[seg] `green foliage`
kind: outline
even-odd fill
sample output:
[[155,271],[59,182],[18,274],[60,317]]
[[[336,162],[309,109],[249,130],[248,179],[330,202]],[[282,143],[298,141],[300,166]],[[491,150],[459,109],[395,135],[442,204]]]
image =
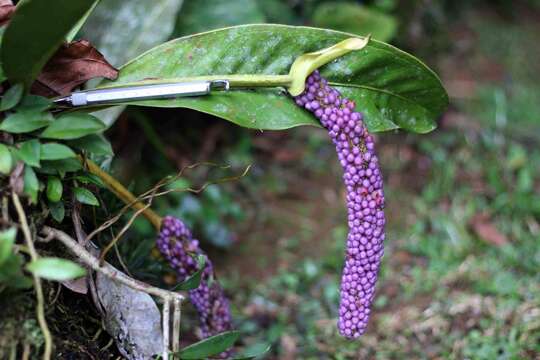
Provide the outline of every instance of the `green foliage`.
[[16,153],[17,157],[28,165],[34,167],[40,167],[40,155],[41,149],[39,140],[33,139],[24,142],[20,144],[20,147]]
[[[214,31],[178,39],[159,46],[132,61],[122,68],[119,77],[113,84],[139,83],[142,78],[157,78],[164,82],[192,76],[224,74],[286,74],[293,60],[301,54],[330,46],[351,36],[350,34],[312,28],[271,25],[247,25]],[[417,59],[388,45],[372,40],[363,50],[350,53],[323,68],[322,72],[337,89],[360,104],[362,110],[366,115],[366,123],[371,131],[382,131],[400,128],[416,132],[429,132],[435,128],[437,118],[446,107],[448,98],[437,76]],[[269,129],[285,129],[301,125],[316,125],[312,116],[295,105],[287,94],[278,89],[218,92],[209,97],[134,102],[129,104],[163,107],[185,107],[212,114],[248,128]],[[186,59],[185,66],[170,66],[177,59]]]
[[41,160],[57,160],[76,157],[76,154],[67,146],[62,144],[56,143],[46,143],[41,145],[40,154]]
[[48,109],[52,106],[52,100],[44,97],[35,95],[28,94],[24,96],[20,104],[20,108],[23,110],[28,111],[42,112]]
[[38,277],[49,280],[61,281],[72,280],[84,276],[86,273],[85,269],[72,261],[60,258],[48,257],[42,257],[33,261],[32,261],[26,265],[26,269]]
[[233,358],[233,360],[246,360],[260,358],[264,358],[265,355],[270,352],[271,348],[271,346],[267,344],[263,343],[259,343],[252,347],[245,350],[238,355]]
[[10,228],[1,232],[0,233],[0,266],[10,257],[12,250],[13,245],[15,241],[17,231],[16,228]]
[[15,13],[4,33],[0,53],[3,70],[12,83],[21,82],[27,86],[31,84],[47,61],[53,54],[69,32],[84,15],[93,4],[93,0],[81,0],[77,1],[65,0],[26,0],[19,4]]
[[6,175],[10,173],[13,165],[13,158],[11,154],[11,153],[6,145],[0,143],[0,173]]
[[47,198],[52,202],[57,202],[61,200],[63,191],[63,187],[62,183],[58,177],[54,176],[50,176],[48,177],[47,188]]
[[84,184],[93,184],[99,187],[104,187],[104,185],[101,179],[95,175],[90,173],[87,173],[75,176],[74,175],[74,180],[76,180]]
[[99,206],[99,202],[95,196],[87,189],[79,187],[75,187],[73,190],[75,196],[78,201],[84,204],[90,205],[93,206]]
[[98,156],[111,156],[114,154],[110,142],[105,139],[102,135],[92,134],[68,142],[70,145]]
[[87,135],[102,131],[105,129],[105,125],[98,119],[92,115],[79,113],[69,113],[59,117],[39,135],[44,138],[68,140],[80,138]]
[[213,355],[216,355],[221,353],[232,347],[241,334],[237,331],[229,331],[205,339],[184,348],[178,353],[179,358],[183,360],[200,359],[207,358]]
[[6,91],[1,100],[0,105],[0,111],[5,111],[10,109],[16,106],[21,99],[23,94],[24,86],[20,83],[13,86]]
[[38,179],[35,172],[31,166],[25,166],[24,173],[24,193],[29,196],[30,199],[33,204],[37,204],[38,193],[39,189],[39,184]]
[[[72,173],[75,180],[79,179],[83,184],[91,183],[103,185],[100,180],[83,172],[77,173],[82,170],[82,165],[76,157],[78,152],[83,152],[89,156],[112,156],[112,149],[110,144],[103,136],[99,135],[105,128],[102,122],[91,115],[73,113],[62,115],[55,119],[51,113],[47,111],[51,104],[49,100],[39,96],[27,95],[12,108],[0,126],[0,130],[13,135],[16,143],[12,146],[0,145],[0,171],[7,175],[13,167],[14,162],[21,161],[26,165],[23,173],[24,192],[30,199],[33,204],[38,204],[40,192],[45,189],[51,216],[59,222],[64,218],[65,212],[64,204],[61,200],[65,192],[70,195],[71,191],[64,192],[64,188],[71,189],[72,183],[63,183],[66,174]],[[85,204],[98,205],[97,199],[89,190],[77,188],[74,192],[79,200]],[[55,139],[59,142],[42,142],[42,138]],[[41,134],[36,131],[45,127]]]
[[63,178],[68,173],[76,172],[77,171],[82,170],[82,166],[79,160],[74,158],[67,158],[67,159],[44,161],[41,164],[41,168],[38,169],[39,172],[44,174],[51,175],[58,175]]
[[22,270],[22,261],[21,256],[15,253],[13,246],[15,242],[17,230],[14,227],[0,232],[0,293],[7,288],[21,289],[30,287],[32,283],[30,279],[23,275]]
[[52,116],[48,113],[44,113],[39,110],[29,109],[10,114],[0,125],[0,130],[8,132],[17,134],[22,133],[27,133],[44,127],[50,124],[53,120]]
[[397,23],[395,18],[391,16],[378,11],[356,3],[344,2],[330,2],[321,4],[317,7],[313,15],[313,24],[318,27],[332,29],[346,32],[365,36],[370,34],[376,39],[382,41],[389,41],[394,37],[397,29]]
[[65,216],[65,207],[63,202],[62,201],[58,201],[58,202],[49,203],[48,206],[52,217],[56,222],[61,223],[63,220]]

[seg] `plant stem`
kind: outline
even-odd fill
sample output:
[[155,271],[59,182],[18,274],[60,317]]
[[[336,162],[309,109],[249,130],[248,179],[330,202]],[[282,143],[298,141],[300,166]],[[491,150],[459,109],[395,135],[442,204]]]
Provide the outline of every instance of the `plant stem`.
[[104,171],[96,164],[92,161],[83,157],[79,157],[79,159],[89,172],[97,176],[102,180],[109,190],[115,194],[119,198],[135,210],[140,210],[143,214],[152,224],[157,230],[160,230],[162,218],[145,204],[137,200],[138,199],[113,177]]
[[[44,298],[40,278],[33,274],[34,288],[35,286],[37,304],[36,309],[36,315],[43,334],[45,349],[43,355],[43,360],[50,360],[52,353],[52,337],[46,321],[44,307]],[[13,202],[17,212],[23,233],[32,261],[36,261],[39,257],[34,245],[24,210],[20,202],[18,195],[13,191],[12,196]]]
[[158,288],[132,278],[126,275],[108,263],[104,263],[103,266],[100,266],[99,259],[91,254],[81,245],[74,239],[62,231],[45,225],[42,229],[43,234],[53,237],[61,242],[84,264],[96,271],[113,280],[128,286],[133,289],[147,293],[147,294],[157,296],[164,302],[173,299],[177,299],[181,301],[184,297],[182,294]]
[[162,353],[163,359],[169,359],[169,349],[170,327],[170,307],[171,303],[168,299],[163,303],[162,316],[163,325],[162,323],[163,331],[163,348]]
[[173,302],[174,302],[173,323],[172,346],[172,351],[175,353],[179,351],[180,349],[180,334],[181,312],[181,301],[178,299],[174,299]]

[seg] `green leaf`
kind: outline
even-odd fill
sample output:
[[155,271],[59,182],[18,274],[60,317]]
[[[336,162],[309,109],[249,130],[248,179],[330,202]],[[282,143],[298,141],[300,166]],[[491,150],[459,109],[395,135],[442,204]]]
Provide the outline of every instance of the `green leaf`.
[[51,215],[56,222],[60,223],[63,221],[65,214],[65,207],[63,201],[59,201],[54,203],[49,203],[49,208]]
[[[185,37],[168,42],[149,51],[122,67],[115,85],[131,83],[140,84],[152,82],[141,79],[154,78],[154,82],[167,82],[189,77],[234,74],[287,74],[293,61],[300,55],[331,46],[354,35],[335,31],[314,28],[264,24],[233,27]],[[436,120],[447,107],[448,97],[438,77],[423,63],[414,57],[392,46],[372,39],[363,50],[353,51],[322,67],[321,71],[334,87],[358,103],[358,109],[364,113],[367,126],[373,132],[402,128],[411,131],[425,133],[436,128]],[[214,92],[211,96],[132,102],[126,104],[162,107],[185,107],[212,114],[248,128],[269,129],[285,129],[302,125],[319,125],[312,115],[295,104],[287,93],[278,88],[267,89],[247,90],[236,89],[228,92]]]
[[11,82],[22,82],[29,86],[39,73],[42,68],[64,40],[66,36],[93,4],[94,0],[26,0],[19,3],[16,11],[4,33],[1,48],[0,58],[4,71]]
[[17,105],[21,99],[23,94],[24,88],[23,84],[18,83],[8,89],[5,93],[1,100],[0,105],[0,111],[5,111],[11,109]]
[[359,4],[343,2],[330,2],[321,4],[316,8],[312,18],[313,24],[318,27],[342,31],[359,35],[367,35],[371,34],[373,38],[382,41],[388,41],[394,37],[397,29],[397,22],[395,18],[382,12],[367,7]]
[[31,166],[36,167],[40,167],[40,143],[38,139],[33,139],[24,142],[17,151],[16,154],[22,161]]
[[53,119],[50,113],[42,113],[39,109],[36,111],[32,109],[28,110],[24,109],[8,116],[0,125],[0,130],[12,133],[23,133],[30,132],[51,124]]
[[197,255],[197,266],[198,270],[182,282],[174,287],[171,291],[186,291],[196,289],[199,287],[201,280],[202,275],[205,268],[206,260],[206,256],[202,255]]
[[86,273],[85,269],[72,261],[66,259],[51,257],[43,257],[29,263],[26,267],[26,269],[38,277],[49,280],[61,281],[72,280],[84,276]]
[[57,160],[76,157],[76,154],[67,146],[62,144],[56,143],[46,143],[41,145],[41,156],[40,154],[42,160]]
[[0,173],[6,175],[10,173],[13,165],[13,159],[11,153],[6,145],[0,143]]
[[93,134],[69,142],[69,144],[81,150],[87,151],[96,155],[106,156],[110,156],[114,154],[110,142],[101,135]]
[[24,178],[24,193],[30,197],[31,203],[36,204],[37,202],[37,197],[39,189],[39,183],[36,175],[32,167],[28,166],[25,166],[23,180]]
[[49,109],[52,105],[52,101],[49,99],[42,96],[27,94],[22,100],[19,106],[20,109],[26,111],[31,111],[40,112]]
[[105,125],[98,119],[92,115],[80,113],[72,113],[61,116],[45,129],[40,136],[45,138],[60,139],[76,139],[84,136],[102,131],[105,129]]
[[95,206],[99,206],[99,203],[97,199],[92,192],[91,193],[88,189],[77,187],[76,186],[73,190],[75,196],[78,201],[84,204]]
[[50,176],[48,177],[47,188],[47,198],[52,202],[56,202],[60,201],[62,196],[63,190],[63,186],[61,181],[58,177],[54,176]]
[[12,253],[12,248],[16,238],[17,228],[13,227],[6,230],[0,232],[0,265],[2,265],[9,257]]
[[93,184],[100,187],[104,187],[105,186],[103,182],[99,177],[95,175],[90,173],[85,173],[87,174],[74,176],[74,179],[83,183],[84,184]]
[[233,360],[248,360],[257,358],[262,356],[268,353],[271,349],[271,345],[267,344],[256,344],[256,346],[250,349],[243,352],[232,359]]
[[68,159],[45,161],[41,161],[41,168],[37,169],[38,172],[46,174],[53,175],[59,174],[62,178],[67,172],[74,172],[82,169],[81,163],[75,158],[66,158]]
[[258,5],[257,1],[251,0],[237,0],[233,1],[227,0],[206,0],[201,7],[201,0],[184,0],[180,15],[175,26],[174,37],[192,34],[224,27],[249,23],[261,23],[266,22],[265,16]]
[[180,358],[184,360],[197,359],[204,359],[210,357],[208,356],[216,355],[232,347],[241,334],[237,331],[227,331],[205,339],[181,349],[178,354]]

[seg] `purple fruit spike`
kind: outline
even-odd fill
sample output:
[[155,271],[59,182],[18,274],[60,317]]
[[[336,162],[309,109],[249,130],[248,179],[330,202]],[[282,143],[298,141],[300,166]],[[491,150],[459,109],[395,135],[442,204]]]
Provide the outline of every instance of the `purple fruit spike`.
[[337,154],[344,171],[343,179],[347,190],[347,201],[349,233],[347,239],[345,260],[340,289],[340,302],[338,328],[341,335],[351,339],[357,338],[365,332],[370,312],[380,262],[383,254],[384,226],[385,225],[383,183],[377,157],[374,150],[374,141],[363,122],[363,114],[355,111],[355,102],[345,98],[315,71],[307,79],[305,92],[295,98],[296,104],[312,112],[327,130],[336,148]]
[[158,249],[177,273],[179,282],[183,281],[198,270],[196,261],[192,255],[204,255],[207,259],[199,287],[189,291],[189,299],[198,312],[202,336],[204,338],[232,329],[232,320],[228,301],[220,285],[214,277],[212,263],[200,248],[198,240],[194,239],[190,231],[182,221],[170,216],[163,218],[162,227],[157,242]]

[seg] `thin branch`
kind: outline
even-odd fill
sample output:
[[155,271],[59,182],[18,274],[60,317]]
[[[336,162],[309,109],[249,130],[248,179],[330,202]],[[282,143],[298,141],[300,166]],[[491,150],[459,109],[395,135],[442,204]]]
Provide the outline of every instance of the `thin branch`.
[[56,239],[63,243],[84,265],[100,273],[110,279],[118,282],[131,288],[160,298],[163,305],[163,356],[166,360],[169,354],[170,330],[170,313],[171,301],[174,305],[173,334],[174,338],[172,344],[173,348],[179,348],[179,343],[181,304],[184,297],[182,294],[155,287],[130,277],[126,275],[111,265],[105,262],[101,265],[99,259],[90,253],[80,244],[74,239],[62,231],[48,226],[43,226],[42,231],[45,236]]
[[179,192],[189,192],[197,194],[200,193],[208,187],[208,186],[223,183],[225,182],[237,180],[245,176],[249,171],[252,165],[248,165],[240,175],[228,177],[221,178],[213,181],[208,181],[198,188],[191,188],[191,187],[179,189],[171,189],[167,190],[157,193],[153,193],[149,195],[144,194],[137,199],[141,200],[145,200],[150,198],[162,196],[166,195],[170,193]]
[[115,246],[117,242],[131,226],[132,224],[139,215],[146,210],[151,206],[152,199],[150,199],[148,203],[142,208],[136,211],[126,224],[124,226],[119,233],[115,236],[113,240],[108,243],[102,251],[100,255],[99,262],[100,260],[100,265],[102,265],[104,261],[107,254],[113,246]]
[[172,349],[173,353],[177,353],[180,349],[180,334],[181,312],[181,301],[178,299],[174,299],[174,303],[173,324],[172,345]]
[[[90,246],[90,242],[82,228],[81,220],[79,212],[79,205],[76,201],[72,211],[72,218],[73,224],[75,231],[76,237],[78,242],[82,247],[90,251],[94,250]],[[102,305],[99,300],[98,296],[97,289],[95,282],[90,273],[86,277],[88,287],[90,291],[91,297],[96,307],[102,316],[104,316],[105,312]],[[54,234],[49,234],[47,237],[54,239]]]
[[213,163],[202,162],[183,167],[175,176],[169,176],[162,179],[152,188],[143,193],[137,197],[128,190],[120,183],[110,175],[104,171],[96,164],[90,160],[79,156],[79,159],[87,169],[90,172],[100,178],[111,192],[112,192],[126,204],[114,217],[105,222],[89,234],[88,239],[89,240],[98,233],[109,227],[121,218],[122,215],[130,208],[141,211],[144,216],[152,223],[157,230],[160,230],[162,218],[145,204],[142,202],[145,200],[151,200],[156,197],[162,196],[172,192],[187,191],[195,193],[201,192],[205,188],[210,185],[239,179],[247,174],[251,166],[247,166],[241,175],[223,178],[215,181],[205,183],[201,188],[197,189],[188,188],[184,189],[174,189],[158,192],[158,190],[174,181],[182,176],[185,170],[195,168],[202,165],[209,165],[221,168],[227,168],[230,166],[223,166]]
[[[142,203],[121,184],[115,179],[103,170],[95,163],[88,159],[80,157],[79,159],[88,170],[90,172],[99,177],[109,189],[113,193],[131,207],[137,210],[144,208],[145,204]],[[150,221],[155,228],[159,230],[161,226],[161,217],[151,209],[147,207],[142,214]]]
[[170,304],[171,306],[169,299],[167,299],[163,304],[162,316],[163,328],[163,351],[162,355],[163,359],[169,359],[169,348],[170,326]]
[[[51,360],[53,341],[52,343],[52,338],[45,316],[43,291],[40,278],[32,273],[36,295],[37,304],[36,309],[36,314],[39,325],[43,334],[45,349],[43,355],[44,360]],[[26,215],[17,194],[13,191],[12,195],[12,199],[17,212],[27,246],[29,250],[32,261],[36,261],[39,257],[34,245],[27,221]]]
[[48,226],[44,226],[42,231],[47,237],[50,233],[56,239],[63,243],[81,262],[96,271],[113,280],[121,283],[134,289],[159,297],[163,301],[167,299],[176,299],[183,300],[184,296],[179,293],[173,292],[149,285],[143,282],[132,278],[126,275],[111,265],[107,263],[100,267],[99,259],[91,254],[75,240],[62,231]]

